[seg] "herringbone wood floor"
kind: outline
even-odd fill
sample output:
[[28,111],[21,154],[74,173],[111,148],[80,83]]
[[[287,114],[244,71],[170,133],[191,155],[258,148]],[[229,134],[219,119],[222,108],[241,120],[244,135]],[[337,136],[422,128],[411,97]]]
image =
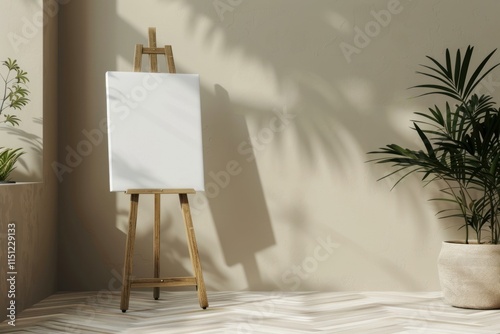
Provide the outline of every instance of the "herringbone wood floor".
[[328,293],[296,292],[292,293],[274,292],[208,292],[210,306],[206,311],[199,308],[196,293],[191,291],[171,292],[162,291],[160,300],[154,301],[150,291],[132,291],[129,310],[123,314],[119,308],[120,295],[116,292],[103,291],[91,293],[60,293],[50,297],[18,315],[15,328],[4,322],[0,325],[0,333],[191,333],[343,333],[367,334],[372,333],[415,333],[500,334],[500,310],[483,311],[454,308],[443,303],[439,293]]

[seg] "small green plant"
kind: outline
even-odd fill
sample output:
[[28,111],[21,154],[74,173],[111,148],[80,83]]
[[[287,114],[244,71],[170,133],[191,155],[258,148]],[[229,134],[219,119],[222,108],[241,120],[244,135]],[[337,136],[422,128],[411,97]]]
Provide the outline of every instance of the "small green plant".
[[0,148],[0,180],[6,181],[11,172],[15,169],[15,164],[20,156],[24,154],[21,150],[21,148],[14,149],[4,148]]
[[[465,232],[465,243],[469,243],[469,230],[474,231],[478,243],[500,244],[500,110],[496,108],[491,96],[474,94],[481,80],[500,64],[486,68],[487,63],[496,50],[488,54],[473,71],[469,71],[474,47],[469,46],[462,58],[461,51],[457,50],[454,63],[448,49],[445,54],[445,61],[441,63],[432,57],[426,56],[433,64],[421,66],[425,69],[417,73],[431,79],[432,83],[419,85],[412,88],[427,89],[419,96],[434,94],[444,96],[456,104],[445,101],[444,108],[436,106],[429,108],[427,113],[421,112],[414,113],[421,119],[413,121],[413,127],[421,141],[423,150],[406,149],[395,143],[368,153],[383,156],[369,161],[383,164],[389,164],[396,169],[382,178],[397,174],[401,175],[394,186],[406,177],[413,174],[420,174],[425,185],[438,180],[443,196],[435,199],[450,204],[447,208],[438,212],[440,218],[458,217],[463,219]],[[487,231],[487,238],[482,234]]]
[[[3,115],[3,119],[0,119],[0,124],[8,124],[11,126],[19,126],[21,120],[14,114],[9,111],[20,110],[27,105],[29,101],[28,97],[29,93],[27,86],[29,80],[25,71],[21,69],[16,60],[8,59],[1,64],[8,69],[5,75],[0,72],[0,76],[3,81],[3,89],[0,89],[0,116]],[[5,181],[14,168],[19,157],[24,154],[20,149],[0,148],[0,181]]]

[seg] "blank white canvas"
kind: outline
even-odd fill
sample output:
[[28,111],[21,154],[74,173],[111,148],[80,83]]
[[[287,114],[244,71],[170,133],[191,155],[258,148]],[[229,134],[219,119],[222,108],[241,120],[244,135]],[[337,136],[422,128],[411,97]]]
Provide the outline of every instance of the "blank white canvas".
[[204,191],[204,180],[199,79],[199,74],[180,74],[133,72],[106,72],[108,138],[110,191],[125,191],[129,189],[152,189],[193,188],[198,191]]

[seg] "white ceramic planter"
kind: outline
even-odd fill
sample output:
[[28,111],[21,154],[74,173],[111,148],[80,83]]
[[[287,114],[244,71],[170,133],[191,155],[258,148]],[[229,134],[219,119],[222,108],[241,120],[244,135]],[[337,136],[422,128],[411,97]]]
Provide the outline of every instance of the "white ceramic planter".
[[452,306],[464,308],[483,309],[496,309],[500,308],[500,245],[482,244],[466,244],[459,242],[443,242],[440,254],[438,260],[438,269],[442,291],[445,301]]

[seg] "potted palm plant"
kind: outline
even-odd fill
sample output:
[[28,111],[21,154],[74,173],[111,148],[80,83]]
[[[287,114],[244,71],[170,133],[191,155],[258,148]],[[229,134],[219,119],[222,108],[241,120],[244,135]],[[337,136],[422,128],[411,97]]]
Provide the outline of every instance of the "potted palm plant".
[[377,156],[372,162],[391,165],[394,170],[381,178],[397,175],[395,186],[403,179],[417,173],[424,184],[438,183],[441,195],[433,199],[446,203],[445,209],[438,212],[440,218],[457,218],[463,223],[464,240],[443,242],[438,261],[438,271],[445,301],[454,306],[468,308],[485,309],[500,308],[500,162],[500,111],[490,95],[479,95],[474,92],[482,80],[500,64],[487,65],[496,50],[492,51],[473,69],[472,63],[473,47],[469,46],[463,55],[458,49],[453,59],[447,48],[443,63],[427,55],[430,65],[421,65],[424,70],[416,72],[432,82],[412,87],[425,90],[419,96],[436,94],[445,97],[444,106],[432,106],[427,112],[416,112],[417,120],[413,121],[412,129],[417,133],[422,145],[421,149],[409,149],[393,143],[370,153]]
[[[21,69],[16,60],[8,59],[1,64],[8,69],[6,75],[0,74],[3,83],[3,92],[0,88],[0,116],[4,117],[0,120],[0,124],[9,124],[9,126],[19,126],[20,120],[16,115],[6,112],[20,110],[29,102],[28,96],[29,92],[26,85],[29,80],[25,71]],[[20,156],[24,154],[21,148],[10,148],[0,147],[0,183],[10,183],[9,178],[10,173],[15,169],[15,165]]]

